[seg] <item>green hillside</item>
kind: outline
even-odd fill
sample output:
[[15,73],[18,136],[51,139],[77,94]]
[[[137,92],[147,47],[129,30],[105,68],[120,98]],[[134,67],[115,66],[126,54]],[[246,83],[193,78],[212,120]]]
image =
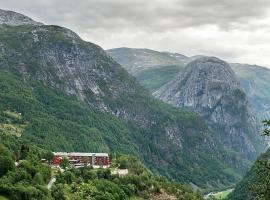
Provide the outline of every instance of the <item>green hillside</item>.
[[157,90],[162,86],[172,80],[180,71],[183,67],[183,65],[179,65],[166,66],[162,66],[154,68],[143,70],[135,74],[134,75],[141,84],[147,89],[151,92],[153,92]]
[[147,89],[151,92],[155,91],[165,84],[172,80],[179,72],[183,68],[185,67],[188,57],[179,54],[175,55],[168,52],[160,52],[149,49],[120,48],[111,49],[106,51],[110,56],[119,63],[143,85]]
[[[153,173],[163,175],[170,179],[191,184],[205,191],[224,188],[232,185],[239,180],[250,165],[250,161],[242,158],[236,153],[224,149],[211,132],[202,118],[192,112],[170,106],[155,99],[132,77],[117,63],[95,44],[83,41],[73,31],[57,26],[22,26],[14,27],[2,26],[0,30],[0,38],[3,50],[0,54],[0,87],[3,92],[0,95],[0,114],[4,116],[7,112],[14,113],[21,113],[21,123],[11,125],[5,118],[1,118],[1,129],[8,134],[18,134],[24,139],[40,147],[55,151],[95,151],[118,152],[137,156]],[[22,131],[14,131],[10,126]]]
[[[75,99],[64,95],[46,87],[39,83],[32,82],[31,85],[23,82],[19,78],[4,71],[0,71],[0,87],[3,92],[0,95],[0,108],[1,118],[0,125],[7,124],[11,126],[25,126],[22,135],[23,139],[36,144],[41,147],[56,151],[111,151],[131,154],[141,158],[154,172],[158,172],[174,179],[185,182],[192,180],[202,187],[205,183],[205,179],[215,179],[215,177],[223,177],[221,184],[219,186],[225,186],[238,180],[234,177],[241,178],[225,165],[226,164],[212,158],[210,160],[207,153],[214,154],[211,149],[206,150],[198,149],[202,153],[197,161],[200,165],[193,166],[189,164],[191,161],[191,154],[198,154],[196,149],[190,149],[189,146],[196,146],[202,138],[210,137],[205,133],[204,135],[195,135],[190,132],[191,135],[186,135],[185,138],[186,143],[183,152],[175,150],[171,155],[182,155],[178,158],[174,157],[170,158],[176,162],[170,169],[156,164],[162,156],[157,148],[151,142],[149,133],[143,132],[134,126],[124,123],[115,117],[109,114],[105,114],[85,104],[79,102]],[[158,113],[163,109],[175,114],[160,119],[161,121],[170,117],[175,117],[187,126],[192,127],[195,123],[198,128],[208,130],[197,116],[178,110],[170,110],[170,107],[162,103],[155,104]],[[6,115],[7,111],[13,113],[21,113],[22,119],[11,118]],[[1,129],[2,134],[9,135],[11,134],[7,129]],[[224,158],[230,159],[230,155],[223,154]],[[195,171],[192,175],[189,170]],[[185,154],[190,151],[190,155]]]
[[[60,172],[58,169],[52,168],[47,164],[41,164],[41,158],[46,158],[53,153],[30,144],[15,136],[2,133],[0,137],[0,200],[32,200],[36,199],[45,200],[66,200],[70,199],[79,200],[83,199],[102,200],[116,200],[139,199],[157,199],[163,196],[176,198],[180,200],[203,200],[202,195],[193,191],[188,187],[174,182],[170,182],[163,177],[154,175],[134,157],[122,155],[113,156],[112,165],[112,169],[94,169],[90,167],[80,168],[82,169],[69,168],[64,172]],[[124,178],[110,173],[119,166],[123,167],[128,170],[128,174]],[[55,177],[56,181],[51,188],[47,187],[48,182]],[[10,123],[19,123],[14,121],[10,121]],[[17,160],[17,166],[14,165]]]
[[270,165],[269,161],[270,157],[270,150],[268,149],[266,153],[262,154],[257,160],[250,170],[241,181],[235,188],[235,189],[227,198],[227,200],[258,200],[256,199],[263,200],[268,200],[270,197],[269,188],[270,190],[270,183],[269,179],[270,175]]

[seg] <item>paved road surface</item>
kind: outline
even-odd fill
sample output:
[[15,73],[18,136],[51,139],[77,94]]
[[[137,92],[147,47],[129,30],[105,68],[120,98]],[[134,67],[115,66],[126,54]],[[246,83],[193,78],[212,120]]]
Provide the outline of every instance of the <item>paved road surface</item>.
[[55,176],[54,178],[53,176],[52,178],[48,184],[47,187],[49,190],[51,188],[53,184],[56,180]]

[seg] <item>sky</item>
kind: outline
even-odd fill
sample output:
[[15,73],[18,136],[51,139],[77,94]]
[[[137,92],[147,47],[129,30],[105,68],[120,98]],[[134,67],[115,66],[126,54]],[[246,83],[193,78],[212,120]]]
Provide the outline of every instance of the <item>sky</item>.
[[80,35],[83,39],[97,44],[106,49],[121,47],[142,48],[147,48],[162,51],[170,51],[184,54],[188,56],[199,55],[215,56],[223,59],[229,62],[234,62],[254,64],[270,67],[270,0],[42,0],[0,0],[0,8],[19,12],[46,24],[53,24],[63,26],[71,29]]

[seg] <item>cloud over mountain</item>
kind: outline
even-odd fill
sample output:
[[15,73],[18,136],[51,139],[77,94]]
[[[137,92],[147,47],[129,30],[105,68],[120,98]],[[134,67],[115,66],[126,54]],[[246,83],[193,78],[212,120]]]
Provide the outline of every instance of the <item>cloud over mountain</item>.
[[120,0],[79,0],[75,1],[71,0],[49,0],[45,1],[23,0],[19,1],[13,0],[8,1],[0,0],[3,9],[9,9],[25,13],[40,21],[51,24],[59,24],[63,26],[69,27],[80,33],[83,38],[88,40],[95,41],[105,48],[110,48],[123,46],[138,47],[145,47],[160,50],[166,50],[175,51],[188,54],[204,54],[218,56],[231,62],[247,62],[270,66],[270,60],[266,58],[270,51],[270,37],[268,33],[270,29],[269,21],[270,1],[266,0],[237,0],[233,1],[221,0],[155,0],[151,1],[139,0],[134,1]]

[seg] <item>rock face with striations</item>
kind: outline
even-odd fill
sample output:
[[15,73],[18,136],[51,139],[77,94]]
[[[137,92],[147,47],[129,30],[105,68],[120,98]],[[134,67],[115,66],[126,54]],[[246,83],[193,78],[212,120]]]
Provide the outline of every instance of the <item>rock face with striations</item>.
[[175,106],[182,107],[188,107],[193,109],[206,119],[208,123],[215,133],[219,140],[226,147],[249,158],[254,157],[256,153],[262,146],[262,142],[259,134],[260,132],[260,124],[254,115],[249,105],[246,95],[240,87],[235,74],[229,65],[229,64],[215,57],[204,57],[195,60],[188,64],[186,68],[173,80],[154,93],[156,97]]

